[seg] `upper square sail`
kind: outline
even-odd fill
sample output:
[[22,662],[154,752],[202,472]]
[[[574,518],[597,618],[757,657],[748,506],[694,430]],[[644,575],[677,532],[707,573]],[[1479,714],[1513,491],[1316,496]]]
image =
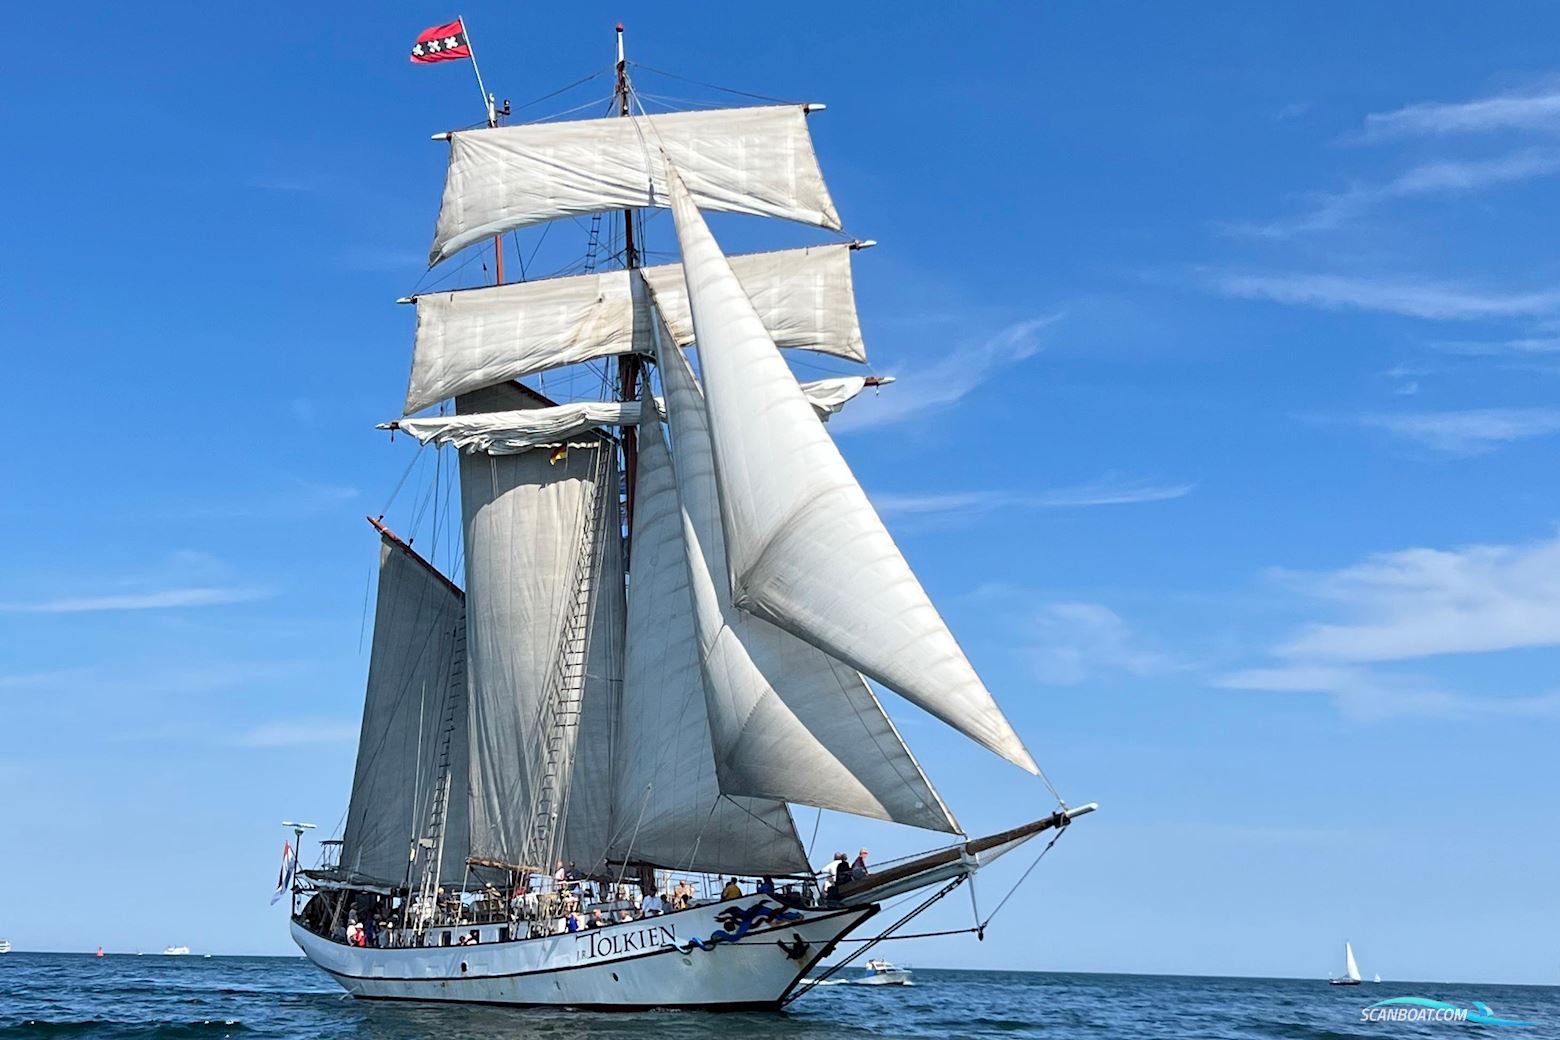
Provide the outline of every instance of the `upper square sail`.
[[776,217],[837,230],[842,226],[820,171],[806,124],[806,105],[777,105],[524,125],[453,132],[443,198],[429,258],[434,265],[477,241],[517,228],[554,219],[622,208],[667,206],[664,151],[677,166],[699,206],[706,209]]
[[[567,364],[633,352],[650,354],[650,315],[644,287],[654,293],[670,331],[682,346],[692,342],[693,331],[680,264],[667,264],[622,270],[417,295],[415,345],[405,407],[407,415],[458,394]],[[778,347],[807,349],[857,362],[867,361],[852,290],[851,245],[839,244],[733,256],[732,266]]]
[[1033,773],[1037,767],[930,601],[772,341],[674,168],[669,174],[672,204],[700,356],[729,567],[731,601],[743,610],[785,630],[896,691],[991,750]]

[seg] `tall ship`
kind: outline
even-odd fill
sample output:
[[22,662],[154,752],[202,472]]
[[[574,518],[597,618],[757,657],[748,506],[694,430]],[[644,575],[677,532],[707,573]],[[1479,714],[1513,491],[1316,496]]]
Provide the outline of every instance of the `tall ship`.
[[[416,332],[404,416],[384,426],[443,458],[427,500],[458,500],[460,528],[427,550],[377,517],[378,580],[365,702],[351,796],[340,838],[321,843],[319,866],[284,873],[279,893],[291,892],[291,935],[312,962],[356,997],[603,1009],[776,1009],[873,946],[1000,857],[1096,808],[1063,804],[969,662],[846,463],[824,421],[874,380],[864,374],[800,382],[786,356],[806,350],[865,365],[852,285],[853,250],[824,182],[807,126],[820,104],[769,104],[646,113],[619,31],[611,111],[601,117],[518,123],[484,89],[486,124],[438,135],[450,152],[429,267],[468,251],[493,263],[496,284],[415,293]],[[894,726],[869,679],[1042,782],[1044,813],[1016,813],[1011,830],[967,836]],[[943,834],[931,851],[882,864],[839,858],[815,873],[790,807],[817,807]],[[716,210],[792,221],[837,233],[828,245],[726,256],[704,220]],[[505,283],[504,254],[523,258],[515,234],[571,225],[589,234],[584,272]],[[659,212],[665,248],[674,262],[647,264],[646,218]],[[596,392],[563,401],[542,391],[585,382]],[[428,44],[468,49],[461,22]]]

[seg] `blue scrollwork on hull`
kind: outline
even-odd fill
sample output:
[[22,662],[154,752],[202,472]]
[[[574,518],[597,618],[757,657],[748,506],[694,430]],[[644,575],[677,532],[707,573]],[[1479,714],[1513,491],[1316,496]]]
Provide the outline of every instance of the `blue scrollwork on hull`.
[[689,953],[696,947],[705,951],[712,951],[719,943],[735,943],[744,937],[753,927],[766,921],[792,921],[802,919],[805,915],[797,911],[770,905],[767,900],[762,900],[748,907],[729,906],[715,915],[722,927],[705,939],[695,936],[690,938],[688,942],[676,946],[683,953]]

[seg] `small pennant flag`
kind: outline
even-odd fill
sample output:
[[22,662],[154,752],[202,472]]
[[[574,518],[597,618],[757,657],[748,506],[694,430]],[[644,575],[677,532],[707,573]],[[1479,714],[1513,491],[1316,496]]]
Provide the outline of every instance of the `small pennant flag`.
[[560,462],[567,460],[568,448],[568,444],[562,444],[553,449],[549,456],[549,464],[554,465]]
[[272,906],[279,900],[291,889],[293,878],[293,872],[294,862],[289,842],[284,841],[284,846],[281,866],[276,889],[271,899]]
[[471,52],[462,21],[458,20],[447,24],[428,28],[419,35],[410,53],[410,61],[414,63],[427,63],[470,58]]

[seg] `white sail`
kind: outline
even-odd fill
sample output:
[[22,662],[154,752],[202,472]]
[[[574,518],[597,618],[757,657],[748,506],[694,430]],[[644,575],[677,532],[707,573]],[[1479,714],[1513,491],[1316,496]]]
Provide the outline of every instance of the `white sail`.
[[684,550],[681,512],[670,459],[659,422],[649,422],[640,434],[633,531],[633,579],[628,602],[628,647],[619,731],[619,762],[614,782],[612,858],[727,875],[808,871],[807,860],[784,802],[722,794],[717,779]]
[[447,177],[429,263],[435,264],[467,246],[500,233],[544,221],[621,208],[666,205],[664,150],[677,165],[699,205],[708,209],[784,218],[837,230],[841,225],[816,161],[806,123],[805,106],[783,105],[661,114],[630,119],[611,118],[479,129],[452,133]]
[[[533,810],[549,775],[555,792],[553,811],[561,808],[581,727],[568,710],[553,712],[560,689],[580,690],[577,661],[568,660],[565,627],[577,611],[581,579],[589,579],[594,564],[581,547],[593,527],[588,515],[598,497],[603,448],[575,448],[556,461],[541,451],[506,455],[460,455],[460,472],[467,573],[468,651],[471,705],[472,854],[486,860],[551,868],[534,862]],[[503,385],[457,399],[460,410],[509,409],[529,403],[522,388]],[[585,683],[580,698],[591,695],[591,684]]]
[[[555,446],[590,433],[590,438],[582,442],[586,446],[594,444],[594,431],[603,425],[638,426],[642,418],[643,401],[611,401],[578,403],[525,409],[420,418],[404,418],[378,427],[406,432],[423,444],[452,445],[464,451],[499,455],[516,453],[540,446]],[[838,412],[866,387],[864,377],[838,377],[804,383],[799,386],[821,419]]]
[[[459,882],[464,872],[468,841],[467,782],[467,710],[460,655],[463,642],[464,608],[461,592],[403,545],[386,536],[381,541],[379,578],[368,681],[353,784],[339,863],[351,876],[382,885],[407,884],[411,855],[420,838],[431,837],[435,798],[439,793],[443,742],[448,740],[450,789],[442,824],[444,852],[441,879]],[[433,854],[417,846],[418,857]]]
[[[629,270],[607,272],[417,295],[417,329],[405,410],[407,415],[459,394],[558,366],[632,352],[650,353],[649,312],[637,279]],[[867,360],[855,306],[848,244],[732,256],[731,265],[779,347],[803,348],[858,362]],[[686,346],[694,338],[681,265],[671,264],[637,269],[655,295],[667,323],[678,342]]]
[[1013,763],[1035,773],[1035,764],[950,633],[806,399],[730,270],[691,197],[673,170],[669,182],[701,361],[730,569],[732,602],[862,671]]
[[723,791],[802,803],[954,833],[957,826],[859,674],[796,637],[732,606],[726,588],[727,567],[704,404],[680,348],[658,341],[657,355],[673,436],[673,464],[679,490],[685,542],[719,783]]
[[[541,445],[555,445],[588,433],[603,425],[637,425],[640,419],[642,402],[587,402],[545,407],[422,418],[405,418],[378,427],[406,432],[424,444],[453,445],[463,451],[496,455],[513,454]],[[595,444],[593,433],[588,444]]]
[[1361,981],[1362,977],[1357,964],[1351,944],[1346,941],[1346,974],[1349,979],[1357,982]]

